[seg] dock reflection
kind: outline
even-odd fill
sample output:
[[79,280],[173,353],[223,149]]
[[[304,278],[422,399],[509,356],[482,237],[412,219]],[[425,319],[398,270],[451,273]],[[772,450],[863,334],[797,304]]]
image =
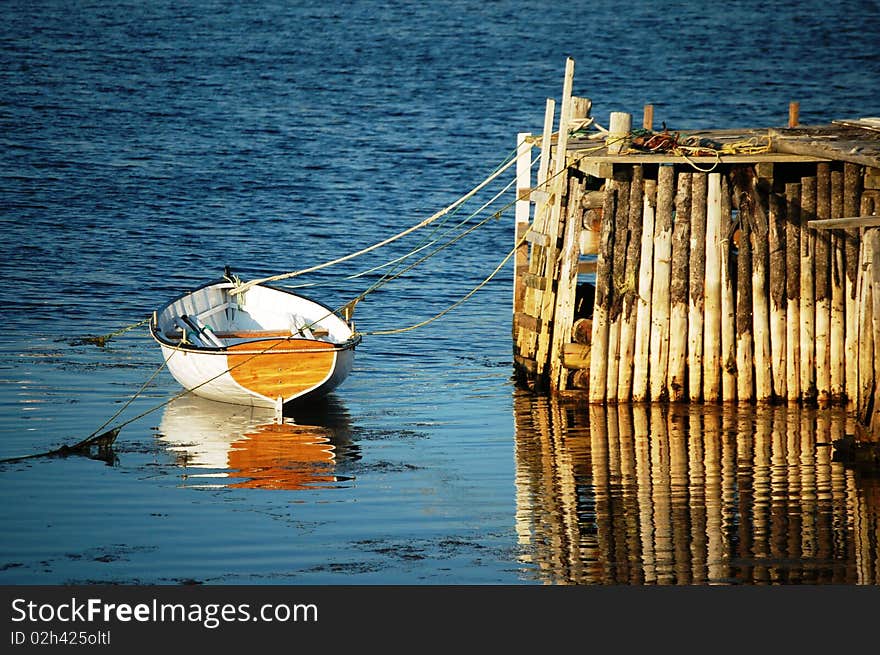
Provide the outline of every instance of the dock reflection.
[[297,490],[341,486],[349,479],[338,472],[340,461],[359,458],[358,449],[350,440],[351,429],[349,417],[344,407],[335,399],[324,399],[306,409],[301,409],[279,421],[275,419],[274,411],[216,402],[188,394],[176,399],[167,406],[158,430],[158,438],[173,455],[175,463],[181,468],[181,477],[187,486]]
[[523,562],[542,581],[553,584],[694,585],[713,584],[879,584],[880,575],[880,479],[847,468],[833,460],[832,441],[852,432],[850,419],[843,410],[814,410],[806,408],[675,405],[626,405],[602,407],[515,392],[517,527]]

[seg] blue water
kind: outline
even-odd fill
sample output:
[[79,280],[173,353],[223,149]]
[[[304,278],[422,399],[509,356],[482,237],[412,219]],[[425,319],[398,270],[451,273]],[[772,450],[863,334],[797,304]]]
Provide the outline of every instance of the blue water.
[[[778,126],[786,123],[789,101],[798,100],[803,124],[880,114],[880,4],[870,1],[590,3],[492,2],[377,3],[67,2],[3,2],[0,26],[0,300],[5,310],[0,343],[0,458],[44,452],[90,435],[136,394],[119,419],[147,414],[122,428],[109,464],[85,457],[45,458],[0,465],[0,583],[414,583],[669,582],[669,577],[585,575],[581,567],[595,555],[562,545],[554,535],[575,527],[588,534],[614,515],[595,500],[597,468],[554,448],[533,453],[522,444],[542,441],[536,413],[569,435],[547,406],[523,398],[511,384],[510,266],[449,315],[420,329],[378,337],[368,333],[404,328],[434,316],[487,278],[514,241],[511,210],[358,304],[356,326],[367,333],[350,377],[328,404],[291,419],[304,428],[281,448],[268,442],[243,469],[222,458],[261,441],[248,436],[266,417],[234,415],[225,406],[189,406],[165,370],[140,394],[162,359],[142,327],[119,335],[102,348],[78,340],[130,327],[182,289],[215,278],[227,264],[245,279],[292,271],[342,256],[386,238],[442,209],[491,173],[514,149],[518,132],[541,132],[545,97],[560,98],[566,56],[576,59],[574,93],[593,98],[593,115],[604,124],[609,113],[655,106],[655,122],[674,129]],[[821,460],[818,482],[785,486],[799,517],[803,490],[837,500],[820,506],[822,516],[851,522],[845,547],[823,560],[832,581],[859,582],[857,528],[877,519],[875,491],[838,464]],[[308,295],[336,307],[379,279],[351,275],[396,258],[422,243],[416,236],[306,279]],[[741,560],[758,554],[727,549],[740,564],[707,574],[712,581],[762,583]],[[578,510],[572,515],[552,472],[577,466]],[[775,556],[788,569],[813,557],[809,550]],[[625,473],[611,497],[633,498]],[[782,458],[774,470],[786,476],[796,464]],[[446,223],[463,220],[473,204]],[[330,443],[333,460],[319,458]]]

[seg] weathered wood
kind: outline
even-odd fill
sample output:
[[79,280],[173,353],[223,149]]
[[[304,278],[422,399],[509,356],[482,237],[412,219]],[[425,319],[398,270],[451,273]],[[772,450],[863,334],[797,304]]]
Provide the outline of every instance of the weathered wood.
[[[844,264],[845,268],[844,287],[846,323],[844,344],[845,392],[850,403],[855,403],[858,392],[858,317],[857,276],[859,253],[859,233],[857,229],[846,229],[844,233]],[[845,162],[843,174],[843,214],[848,217],[855,216],[860,209],[861,184],[862,178],[860,165]]]
[[572,342],[580,344],[588,345],[591,343],[592,333],[592,326],[593,320],[590,318],[580,318],[575,320],[572,326],[571,337]]
[[[834,231],[831,235],[831,255],[829,276],[831,289],[830,367],[830,400],[839,404],[845,397],[845,359],[846,309],[844,282],[844,242],[845,236],[842,231]],[[843,172],[839,170],[831,170],[830,209],[831,220],[838,219],[843,215]]]
[[862,238],[860,249],[860,274],[858,282],[859,290],[859,316],[858,320],[859,332],[859,386],[857,398],[857,416],[862,424],[867,425],[871,422],[872,401],[874,394],[876,381],[874,375],[875,366],[874,362],[876,350],[880,345],[874,343],[874,332],[873,327],[874,319],[873,304],[874,289],[871,280],[870,272],[873,268],[874,250],[874,239]]
[[657,197],[653,263],[654,269],[651,303],[650,376],[650,396],[653,401],[668,400],[667,378],[669,354],[670,301],[672,239],[672,218],[674,203],[674,168],[670,166],[661,166],[658,170]]
[[[530,220],[531,205],[529,200],[519,197],[515,205],[515,241],[513,299],[513,313],[523,311],[525,292],[520,272],[528,266],[529,245],[521,239],[528,228]],[[516,175],[518,188],[529,188],[531,184],[531,156],[532,146],[528,138],[530,133],[518,133],[517,138],[517,152]],[[516,340],[516,333],[512,336]]]
[[629,170],[616,172],[613,182],[616,189],[615,228],[613,254],[613,283],[611,305],[609,317],[608,361],[607,384],[607,400],[618,401],[618,381],[620,361],[620,341],[621,317],[623,306],[626,256],[628,241],[630,182],[628,178]]
[[791,128],[797,127],[799,122],[799,102],[795,101],[791,101],[789,105],[789,110],[788,127]]
[[[769,301],[767,291],[769,248],[769,224],[767,213],[766,197],[756,186],[754,177],[750,176],[744,183],[744,199],[747,203],[747,216],[743,219],[752,221],[752,298],[755,398],[760,401],[769,401],[773,396],[769,314]],[[743,212],[742,205],[739,211]]]
[[650,301],[653,283],[653,260],[656,196],[656,181],[647,179],[644,181],[642,238],[640,260],[635,343],[634,348],[634,365],[632,399],[637,402],[646,400],[649,396],[649,361],[652,305]]
[[720,268],[721,286],[721,394],[724,401],[735,401],[737,397],[737,374],[735,318],[734,281],[736,276],[733,267],[735,265],[732,258],[733,234],[731,196],[727,177],[722,175],[720,197],[721,208],[719,229],[721,264]]
[[[548,181],[553,200],[550,210],[550,218],[544,231],[550,239],[546,250],[543,273],[547,278],[555,278],[559,263],[558,243],[560,235],[564,228],[562,215],[563,195],[567,187],[566,178],[563,174],[567,166],[566,152],[570,125],[574,68],[574,61],[570,56],[566,62],[566,66],[560,111],[557,141],[553,163],[553,177]],[[535,359],[539,366],[539,371],[537,383],[539,387],[547,384],[550,373],[550,360],[556,301],[556,295],[551,288],[541,294],[540,313],[542,320],[542,329],[539,334]]]
[[704,311],[706,211],[707,193],[707,174],[701,172],[692,174],[692,198],[690,216],[690,250],[688,332],[688,378],[689,396],[692,401],[702,398],[703,343]]
[[674,402],[685,400],[687,395],[688,292],[690,245],[690,218],[692,182],[692,173],[684,172],[678,174],[675,202],[675,214],[673,224],[671,281],[670,300],[671,304],[670,321],[669,363],[667,385],[669,392],[669,399]]
[[880,216],[854,216],[845,218],[843,217],[835,219],[815,220],[809,222],[809,227],[817,230],[846,229],[851,228],[853,229],[875,227],[880,226]]
[[801,398],[800,379],[800,213],[800,183],[790,183],[785,185],[786,213],[785,235],[786,243],[786,377],[787,399],[797,401]]
[[540,319],[537,318],[522,312],[517,312],[514,316],[514,322],[516,326],[530,331],[536,333],[540,330]]
[[872,292],[872,338],[874,353],[873,388],[874,392],[871,404],[872,415],[865,422],[873,435],[880,435],[880,387],[880,357],[876,357],[880,349],[880,229],[874,228],[865,231],[864,238],[869,244],[872,252],[870,266],[866,267],[864,274],[870,277]]
[[623,282],[622,305],[619,346],[620,363],[618,369],[617,396],[618,401],[625,402],[631,399],[634,369],[633,362],[637,318],[636,313],[636,300],[638,296],[638,290],[641,250],[642,248],[644,175],[642,166],[633,166],[630,187],[628,227],[628,238]]
[[591,348],[589,344],[565,343],[562,349],[562,366],[567,369],[588,369],[590,365],[590,354]]
[[770,312],[770,338],[773,392],[776,398],[787,398],[787,356],[786,307],[787,303],[786,288],[786,254],[785,199],[772,191],[769,196],[769,290]]
[[609,120],[609,131],[606,140],[607,152],[610,154],[618,154],[624,149],[628,140],[631,129],[631,114],[623,112],[611,112]]
[[576,292],[580,234],[582,227],[582,217],[583,209],[579,202],[574,201],[580,194],[582,183],[577,177],[571,176],[569,180],[569,202],[567,206],[567,215],[565,219],[556,301],[551,349],[551,390],[564,391],[567,387],[568,375],[564,365],[563,348],[569,337],[574,318],[575,298]]
[[752,252],[752,221],[746,210],[739,206],[740,227],[739,246],[737,261],[738,268],[737,283],[736,324],[737,374],[738,396],[741,401],[752,400],[754,396],[754,345],[752,313],[753,309],[753,292],[752,275],[753,271]]
[[815,230],[808,229],[808,221],[815,219],[816,191],[816,177],[802,177],[801,182],[801,242],[800,246],[801,286],[800,308],[801,312],[800,347],[801,354],[800,379],[802,399],[809,402],[815,401],[817,397],[815,352],[816,348],[815,329],[814,268]]
[[709,173],[708,177],[707,196],[707,215],[705,245],[706,252],[705,259],[704,316],[703,397],[708,402],[717,402],[720,397],[720,366],[721,346],[720,339],[721,319],[720,232],[720,173]]
[[653,130],[653,124],[654,106],[651,104],[645,104],[643,110],[643,128],[647,130]]
[[[816,340],[816,383],[817,401],[823,405],[828,403],[830,396],[830,334],[831,316],[830,269],[830,232],[822,230],[815,233],[814,280],[815,306],[816,318],[815,322]],[[818,163],[817,167],[816,184],[816,220],[830,220],[830,166],[826,163]]]
[[592,347],[590,371],[589,398],[591,402],[598,403],[604,402],[606,398],[608,361],[607,361],[609,318],[611,300],[614,222],[616,202],[616,189],[606,182],[605,197],[597,267],[596,288],[591,342]]

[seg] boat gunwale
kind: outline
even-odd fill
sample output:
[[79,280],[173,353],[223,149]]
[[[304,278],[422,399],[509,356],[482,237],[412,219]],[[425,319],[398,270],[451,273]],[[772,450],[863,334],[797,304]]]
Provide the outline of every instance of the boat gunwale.
[[[158,329],[158,316],[175,303],[190,295],[211,287],[222,284],[235,285],[225,278],[219,278],[182,293],[178,295],[155,310],[149,323],[151,335],[156,342],[165,347],[178,351],[211,355],[245,354],[260,355],[268,355],[299,352],[306,353],[352,351],[362,340],[362,335],[353,330],[350,322],[344,319],[328,306],[305,295],[277,286],[267,284],[255,285],[263,288],[287,294],[293,297],[302,299],[324,309],[331,315],[341,321],[352,331],[352,335],[343,342],[337,343],[293,335],[275,338],[257,337],[220,347],[186,344],[170,339]],[[311,343],[319,343],[328,347],[321,348],[304,349],[300,351],[292,350],[275,350],[275,346],[261,350],[230,350],[230,346],[239,346],[266,341],[289,342],[305,341]]]

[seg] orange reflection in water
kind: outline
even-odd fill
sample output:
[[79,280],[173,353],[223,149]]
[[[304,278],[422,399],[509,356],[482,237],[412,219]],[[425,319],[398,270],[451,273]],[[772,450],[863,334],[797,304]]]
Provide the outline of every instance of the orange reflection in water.
[[851,420],[842,410],[814,410],[797,407],[621,406],[602,407],[519,394],[515,396],[517,484],[517,527],[524,561],[541,581],[559,584],[636,584],[641,585],[702,584],[880,584],[880,480],[834,462],[832,442],[852,430]]
[[350,424],[344,408],[328,400],[313,406],[308,413],[276,420],[272,410],[219,403],[188,394],[168,404],[159,429],[159,438],[173,455],[187,485],[249,489],[297,490],[338,485],[348,479],[336,472],[340,459],[357,456],[350,440]]

